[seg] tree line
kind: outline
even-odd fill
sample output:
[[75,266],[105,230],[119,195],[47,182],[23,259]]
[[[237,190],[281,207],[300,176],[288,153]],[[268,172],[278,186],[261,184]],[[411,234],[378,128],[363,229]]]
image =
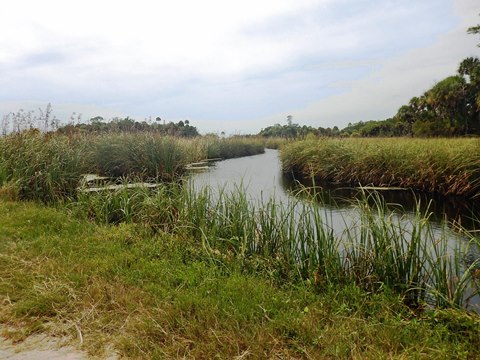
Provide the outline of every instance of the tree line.
[[[440,81],[422,95],[412,97],[408,104],[401,106],[393,118],[380,121],[370,121],[351,124],[341,131],[341,135],[358,136],[453,136],[480,135],[480,59],[476,57],[468,57],[461,61],[455,74]],[[467,33],[472,34],[480,34],[480,25],[468,28]]]
[[196,127],[191,125],[188,120],[180,121],[176,123],[172,122],[164,123],[158,116],[154,122],[149,122],[145,121],[139,122],[129,117],[123,118],[115,118],[105,121],[102,117],[98,116],[93,118],[87,123],[68,124],[58,128],[57,132],[61,133],[90,132],[100,133],[123,132],[153,132],[165,135],[184,137],[192,137],[199,136],[199,134]]
[[[480,59],[476,57],[468,57],[461,61],[455,74],[440,81],[422,95],[412,97],[408,103],[400,107],[393,117],[383,120],[362,121],[352,124],[340,130],[336,127],[330,128],[314,128],[291,123],[291,116],[287,117],[287,126],[278,124],[262,129],[259,135],[268,137],[273,136],[289,138],[296,137],[303,137],[310,133],[319,136],[361,136],[365,137],[382,136],[416,136],[420,137],[437,136],[461,136],[480,135]],[[471,34],[480,34],[480,24],[469,28],[467,32]]]

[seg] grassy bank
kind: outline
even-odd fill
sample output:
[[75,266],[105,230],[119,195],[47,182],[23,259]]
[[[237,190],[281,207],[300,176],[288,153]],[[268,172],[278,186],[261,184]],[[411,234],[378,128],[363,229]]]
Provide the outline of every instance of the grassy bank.
[[444,195],[457,195],[475,197],[480,195],[480,139],[425,139],[385,138],[383,139],[323,139],[297,142],[289,144],[282,149],[282,163],[285,172],[291,172],[296,176],[337,183],[368,186],[401,187]]
[[466,255],[475,250],[479,240],[465,232],[464,240],[448,246],[448,232],[433,229],[429,222],[429,211],[418,208],[414,215],[400,215],[388,209],[381,197],[373,192],[350,204],[357,214],[347,222],[345,231],[335,230],[330,218],[316,202],[313,195],[287,204],[269,200],[263,203],[254,203],[247,200],[246,192],[240,189],[231,193],[221,192],[219,196],[207,189],[197,192],[180,185],[173,184],[154,189],[119,189],[113,192],[83,193],[69,206],[75,217],[90,219],[102,224],[136,223],[157,231],[162,231],[196,239],[201,247],[212,256],[212,261],[223,267],[230,267],[229,261],[233,259],[246,271],[254,273],[268,273],[279,283],[304,281],[311,282],[318,286],[357,286],[363,290],[376,292],[385,287],[403,297],[405,302],[415,308],[428,304],[439,307],[463,307],[468,293],[478,294],[480,290],[475,274],[480,265],[477,260],[465,260]]
[[21,199],[37,199],[46,202],[53,202],[74,196],[82,174],[91,173],[111,177],[135,177],[140,180],[169,181],[176,179],[183,173],[187,164],[209,158],[229,158],[256,154],[264,151],[261,141],[240,138],[226,139],[207,137],[191,139],[184,139],[166,136],[155,133],[119,133],[97,134],[93,133],[69,135],[55,134],[44,134],[36,130],[31,130],[0,137],[0,186],[7,183],[11,191],[16,191]]
[[[0,205],[0,254],[0,320],[19,329],[3,335],[20,339],[34,332],[46,331],[55,335],[68,335],[82,343],[81,347],[100,356],[106,343],[128,358],[231,358],[238,357],[255,359],[263,358],[474,358],[478,356],[480,334],[478,316],[454,309],[414,312],[404,304],[402,297],[389,291],[367,292],[355,285],[339,286],[327,285],[317,286],[305,281],[280,283],[266,271],[245,271],[243,262],[224,252],[212,254],[200,237],[188,236],[180,228],[175,232],[165,233],[140,224],[126,223],[117,226],[94,223],[76,218],[65,212],[30,203],[18,203],[2,201]],[[252,263],[262,263],[261,259],[252,259]]]

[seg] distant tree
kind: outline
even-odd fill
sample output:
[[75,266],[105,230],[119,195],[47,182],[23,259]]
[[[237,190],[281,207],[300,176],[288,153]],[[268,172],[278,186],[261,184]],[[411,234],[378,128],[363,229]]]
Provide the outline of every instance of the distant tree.
[[99,116],[91,118],[88,124],[84,124],[78,123],[74,125],[69,123],[69,127],[65,126],[58,129],[59,132],[70,133],[74,131],[93,132],[153,132],[161,134],[182,137],[192,137],[200,135],[195,127],[190,125],[188,121],[180,121],[177,123],[170,122],[167,124],[161,124],[162,119],[158,116],[155,120],[155,123],[150,123],[146,121],[139,122],[129,117],[123,118],[114,118],[109,121],[105,121],[102,117]]
[[467,87],[465,79],[458,75],[450,76],[439,82],[426,93],[426,100],[435,115],[437,121],[444,129],[437,130],[437,135],[468,134],[468,123],[466,113],[466,97]]
[[287,125],[283,125],[277,124],[268,127],[261,130],[258,135],[265,137],[275,137],[292,138],[296,138],[300,137],[303,138],[309,134],[317,135],[319,132],[318,130],[310,126],[300,126],[291,122],[292,118],[288,118],[289,122]]
[[[467,33],[470,34],[480,34],[480,24],[469,28],[468,27]],[[476,46],[480,47],[480,43]]]

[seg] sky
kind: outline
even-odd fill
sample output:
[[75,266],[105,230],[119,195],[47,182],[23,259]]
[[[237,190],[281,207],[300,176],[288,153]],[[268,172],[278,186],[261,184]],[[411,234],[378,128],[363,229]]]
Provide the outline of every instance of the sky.
[[0,24],[0,116],[21,110],[38,111],[51,103],[54,115],[64,123],[74,119],[86,122],[92,117],[101,116],[106,119],[128,116],[140,121],[161,117],[166,121],[188,120],[203,133],[211,132],[233,134],[258,133],[261,129],[276,123],[286,124],[287,115],[292,115],[294,123],[316,127],[345,127],[348,123],[392,117],[412,97],[421,94],[443,78],[454,74],[461,60],[469,56],[480,56],[479,37],[465,33],[467,28],[480,23],[480,3],[476,0],[315,0],[181,0],[173,1],[149,0],[85,0],[79,1],[45,0],[16,0],[3,3]]

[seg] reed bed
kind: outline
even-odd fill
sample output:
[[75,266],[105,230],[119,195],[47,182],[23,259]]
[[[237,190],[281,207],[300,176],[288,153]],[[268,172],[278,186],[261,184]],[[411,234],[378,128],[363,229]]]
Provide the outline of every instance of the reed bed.
[[279,149],[283,147],[284,145],[293,141],[294,140],[280,137],[267,137],[269,138],[264,138],[265,147],[269,149]]
[[476,197],[480,195],[480,139],[475,138],[465,139],[416,139],[398,138],[376,139],[325,139],[300,141],[286,145],[283,149],[281,155],[283,170],[298,177],[313,178],[319,182],[329,182],[347,184],[355,186],[402,187],[430,193]]
[[369,292],[378,292],[386,289],[400,294],[409,306],[418,307],[428,304],[432,306],[461,308],[468,305],[469,298],[479,295],[479,284],[476,278],[480,264],[478,259],[468,262],[464,261],[466,255],[479,246],[474,237],[467,237],[453,248],[449,246],[447,232],[431,229],[428,219],[429,214],[418,209],[413,216],[400,215],[388,209],[381,197],[374,193],[368,193],[351,205],[359,214],[355,224],[351,224],[341,233],[336,233],[329,222],[327,214],[315,203],[314,198],[282,204],[273,199],[263,202],[254,203],[248,200],[245,191],[240,188],[232,192],[214,192],[208,188],[196,191],[176,184],[152,190],[144,189],[131,190],[121,189],[115,192],[103,192],[95,194],[83,194],[75,205],[77,214],[83,215],[102,223],[115,223],[126,222],[141,223],[157,231],[168,231],[197,240],[215,263],[227,270],[233,266],[240,266],[245,272],[265,272],[281,283],[287,281],[307,281],[320,288],[331,286],[357,286]]
[[70,138],[63,136],[47,136],[35,130],[31,130],[0,138],[0,186],[7,184],[14,187],[20,198],[25,199],[40,199],[46,202],[56,201],[74,195],[81,174],[87,170],[89,148],[87,142],[78,137]]
[[203,144],[208,158],[218,158],[225,159],[234,158],[259,154],[264,152],[264,143],[259,139],[252,138],[234,137],[224,139],[220,139],[216,137],[205,137]]
[[62,201],[75,195],[82,174],[96,174],[113,178],[121,178],[134,177],[141,180],[158,181],[175,181],[184,173],[187,164],[213,157],[222,158],[245,156],[263,152],[263,145],[259,140],[241,138],[223,139],[206,137],[193,139],[184,139],[152,133],[123,133],[63,135],[56,133],[43,133],[37,130],[29,130],[0,137],[0,186],[5,185],[15,189],[20,199],[36,199],[46,202]]

